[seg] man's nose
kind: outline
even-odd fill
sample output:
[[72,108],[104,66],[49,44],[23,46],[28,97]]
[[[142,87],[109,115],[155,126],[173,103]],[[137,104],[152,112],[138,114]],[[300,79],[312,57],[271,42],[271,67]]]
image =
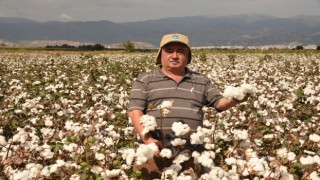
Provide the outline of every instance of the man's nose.
[[177,51],[174,51],[172,54],[173,59],[174,58],[178,58],[178,55]]

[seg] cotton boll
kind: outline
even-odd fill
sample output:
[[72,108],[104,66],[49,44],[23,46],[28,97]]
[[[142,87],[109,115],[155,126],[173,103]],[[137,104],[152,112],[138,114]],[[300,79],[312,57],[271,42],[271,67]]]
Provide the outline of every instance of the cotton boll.
[[287,156],[289,157],[287,157],[289,161],[294,161],[296,158],[296,154],[293,152],[289,152]]
[[225,89],[223,94],[222,94],[225,98],[230,99],[230,100],[234,98],[238,100],[243,100],[245,96],[245,95],[240,88],[231,86],[227,86]]
[[172,142],[171,140],[171,144],[174,146],[180,146],[185,144],[186,142],[186,140],[179,138],[175,138]]
[[254,85],[248,84],[242,84],[240,87],[243,93],[246,94],[255,94],[257,91],[256,87],[252,86]]
[[226,158],[225,161],[227,165],[231,165],[236,164],[236,159],[233,157],[229,157],[231,158]]
[[278,156],[281,158],[287,158],[288,154],[288,152],[287,148],[282,148],[280,149],[279,149],[276,151]]
[[320,165],[320,156],[319,155],[315,155],[313,158],[314,162],[319,165]]
[[238,140],[244,140],[248,139],[248,135],[249,137],[248,132],[247,130],[235,130],[233,131],[235,139]]
[[7,142],[6,143],[5,137],[0,135],[0,146],[6,146]]
[[263,164],[263,160],[256,158],[252,158],[252,160],[251,158],[247,164],[248,168],[248,169],[250,172],[254,172],[254,174],[262,176],[260,175],[263,175],[265,172],[265,168]]
[[284,166],[280,166],[279,169],[281,176],[281,178],[290,180],[294,180],[294,179],[293,175],[288,172],[287,167]]
[[226,179],[223,177],[227,174],[222,168],[218,167],[214,167],[209,173],[209,176],[206,176],[210,178],[208,179]]
[[320,141],[320,136],[319,135],[314,133],[314,134],[309,135],[309,140],[315,143],[319,143]]
[[131,148],[123,148],[118,151],[121,153],[122,153],[122,158],[126,160],[126,164],[129,165],[131,165],[135,156],[135,150]]
[[192,153],[192,157],[194,158],[194,162],[195,164],[199,163],[198,158],[199,158],[201,154],[199,152],[195,151]]
[[164,169],[162,175],[161,174],[161,179],[168,179],[170,177],[174,178],[172,179],[177,179],[178,173],[182,168],[183,167],[179,164],[173,164],[169,167]]
[[318,176],[316,171],[313,171],[310,175],[310,179],[315,180],[319,180],[320,178],[320,176]]
[[45,144],[41,147],[41,150],[40,155],[46,159],[50,159],[53,158],[54,153],[52,152],[51,151],[51,147],[49,145]]
[[163,101],[161,105],[158,106],[158,108],[165,109],[170,109],[172,107],[173,103],[173,101]]
[[155,152],[159,151],[158,146],[154,143],[152,143],[147,145],[145,144],[140,144],[137,150],[136,151],[136,161],[137,165],[140,165],[147,161],[148,159],[152,158]]
[[70,143],[69,145],[65,144],[64,144],[63,148],[65,148],[63,149],[69,152],[71,152],[75,151],[78,147],[78,145],[74,143]]
[[187,134],[189,132],[190,128],[188,124],[184,124],[180,122],[174,122],[172,125],[172,132],[173,130],[176,136],[181,136]]
[[173,101],[163,101],[161,105],[158,106],[158,108],[159,108],[162,115],[162,116],[166,117],[170,112],[170,110],[173,104]]
[[49,177],[51,175],[50,168],[49,166],[46,166],[41,170],[41,174],[46,177]]
[[249,84],[243,84],[239,87],[227,86],[224,91],[223,96],[228,99],[232,99],[233,98],[239,100],[243,100],[246,94],[254,94],[258,91],[257,90],[253,85]]
[[198,162],[202,164],[201,165],[205,167],[210,168],[213,166],[213,160],[211,159],[210,152],[206,151],[204,151],[198,158]]
[[55,173],[59,171],[59,166],[56,164],[54,164],[50,166],[50,173]]
[[144,127],[143,132],[142,130],[141,134],[144,135],[150,131],[154,131],[157,126],[157,124],[155,118],[155,117],[147,115],[143,115],[140,119],[140,125],[141,123]]
[[304,165],[310,165],[314,163],[314,160],[312,156],[308,155],[307,157],[300,157],[300,159],[299,159],[301,164]]
[[168,158],[168,159],[172,157],[172,151],[169,149],[165,149],[167,148],[163,149],[162,149],[160,153],[160,156],[164,158]]
[[14,174],[13,175],[13,179],[20,180],[31,179],[30,176],[30,172],[27,170],[23,170],[25,171],[20,171]]
[[188,156],[183,152],[182,152],[178,154],[173,161],[174,164],[180,164],[188,160],[189,160],[189,156]]
[[204,127],[212,127],[213,125],[213,123],[208,120],[204,120],[203,123]]
[[64,166],[66,164],[64,160],[56,160],[56,164],[60,167]]
[[95,155],[95,159],[99,160],[100,161],[101,161],[105,159],[105,155],[100,153],[96,153]]
[[120,169],[114,169],[110,170],[106,170],[105,172],[101,173],[102,175],[105,179],[109,179],[113,177],[118,177],[120,175],[121,171]]
[[189,143],[194,144],[203,144],[205,136],[206,135],[202,132],[199,132],[198,130],[198,132],[191,134],[190,139],[191,142]]

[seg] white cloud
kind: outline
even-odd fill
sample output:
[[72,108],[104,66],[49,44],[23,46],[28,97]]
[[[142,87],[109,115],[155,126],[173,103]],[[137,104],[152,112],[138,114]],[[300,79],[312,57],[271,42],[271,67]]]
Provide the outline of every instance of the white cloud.
[[62,21],[70,21],[74,19],[74,18],[67,14],[63,13],[59,15],[59,19]]

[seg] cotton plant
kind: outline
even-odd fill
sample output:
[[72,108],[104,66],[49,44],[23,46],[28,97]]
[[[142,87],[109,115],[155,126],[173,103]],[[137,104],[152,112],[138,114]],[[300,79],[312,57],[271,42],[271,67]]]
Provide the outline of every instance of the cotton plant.
[[[146,59],[153,59],[153,55],[147,53],[121,54],[99,53],[92,55],[74,53],[70,54],[24,53],[6,52],[0,53],[2,77],[0,75],[0,117],[1,121],[0,132],[0,176],[4,179],[44,179],[61,178],[78,179],[82,177],[111,179],[115,178],[130,179],[132,166],[137,157],[135,153],[137,149],[131,141],[135,138],[133,129],[127,121],[126,112],[130,84],[134,79],[133,74],[155,68],[155,63]],[[319,167],[319,117],[320,101],[319,97],[320,87],[317,73],[320,56],[314,53],[271,53],[270,54],[258,53],[240,53],[235,57],[246,61],[234,61],[234,69],[225,70],[229,65],[228,56],[223,53],[208,53],[207,57],[211,60],[204,63],[192,62],[188,68],[204,73],[211,79],[219,90],[229,84],[242,84],[249,82],[259,90],[259,96],[242,106],[218,113],[212,108],[205,116],[204,127],[210,129],[210,133],[202,131],[195,138],[205,133],[202,144],[214,162],[210,169],[202,175],[202,179],[292,179],[319,179],[320,174]],[[176,168],[176,177],[188,178],[190,174],[182,172]],[[174,159],[175,153],[170,158],[170,151],[163,150],[163,158]],[[126,145],[129,150],[123,154],[118,148]],[[77,157],[88,157],[85,162]],[[162,115],[170,115],[166,109]],[[106,157],[104,161],[100,153]],[[124,67],[119,72],[119,66]],[[267,56],[272,57],[266,61]],[[114,123],[115,127],[110,126]]]
[[170,166],[165,168],[162,173],[161,178],[162,179],[172,178],[175,179],[178,177],[179,173],[182,168],[183,167],[179,164],[173,164]]
[[124,148],[119,149],[119,152],[122,153],[122,159],[124,159],[127,165],[130,165],[128,166],[132,165],[133,162],[135,157],[135,149],[131,148],[124,147]]
[[199,126],[197,129],[197,132],[191,134],[190,137],[190,143],[194,145],[203,144],[206,136],[206,133],[202,130],[206,129]]
[[208,151],[205,151],[200,154],[199,152],[195,151],[192,154],[193,159],[194,157],[194,163],[196,164],[200,164],[204,167],[208,168],[209,169],[213,167],[214,165],[213,159],[215,158],[215,155],[212,156],[212,153]]
[[120,169],[111,169],[113,170],[108,169],[104,169],[101,173],[101,177],[104,179],[112,179],[116,178],[125,179],[129,179],[127,175],[124,170]]
[[155,153],[159,151],[158,146],[154,143],[150,143],[152,144],[140,144],[136,151],[135,158],[136,156],[136,161],[134,161],[138,164],[136,165],[140,165],[146,162],[147,162],[147,160],[153,157]]
[[188,152],[185,152],[184,151],[180,152],[177,156],[176,155],[173,161],[171,162],[174,164],[180,164],[190,159],[190,156]]
[[162,116],[165,117],[170,113],[170,109],[171,109],[173,105],[173,101],[163,101],[157,108],[159,109]]

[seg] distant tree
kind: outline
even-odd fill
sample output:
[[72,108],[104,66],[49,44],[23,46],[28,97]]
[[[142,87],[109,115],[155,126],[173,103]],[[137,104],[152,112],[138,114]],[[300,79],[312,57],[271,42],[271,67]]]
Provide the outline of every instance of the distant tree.
[[97,44],[93,45],[79,45],[78,48],[82,50],[86,50],[95,51],[103,50],[106,48],[102,45],[100,44]]
[[298,50],[303,50],[305,48],[301,45],[298,45],[298,47],[297,45],[295,49]]
[[320,50],[320,46],[319,44],[316,48],[316,50]]
[[100,44],[96,44],[91,48],[94,50],[103,50],[106,48],[102,45]]
[[64,44],[60,46],[59,45],[55,45],[53,46],[47,45],[46,48],[54,48],[67,49],[74,49],[75,47],[76,46],[72,46],[67,44]]
[[126,51],[133,52],[135,51],[135,48],[134,43],[133,43],[130,41],[125,41],[127,42],[123,42],[122,45]]

